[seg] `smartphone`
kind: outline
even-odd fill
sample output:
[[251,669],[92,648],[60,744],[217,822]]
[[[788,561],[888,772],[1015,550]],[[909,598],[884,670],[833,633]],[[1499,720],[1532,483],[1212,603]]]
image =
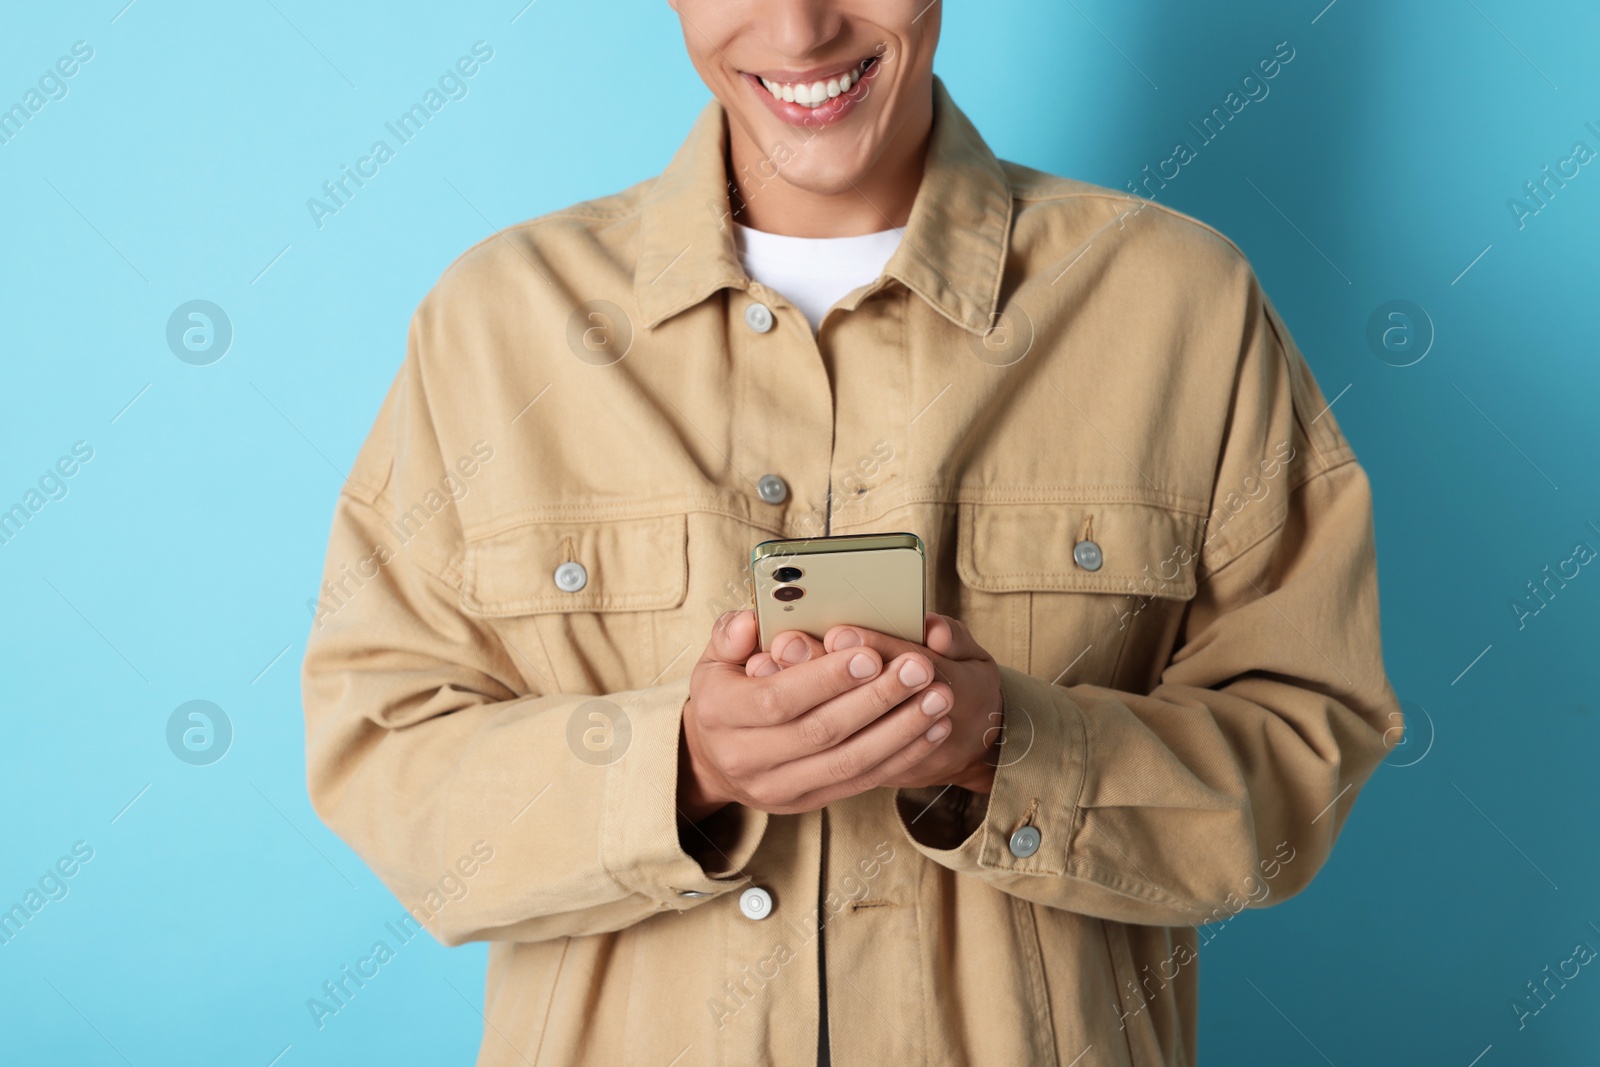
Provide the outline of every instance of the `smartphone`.
[[772,639],[783,630],[796,629],[820,638],[834,625],[852,624],[921,644],[924,636],[924,544],[915,533],[896,532],[866,535],[845,535],[763,541],[752,550],[751,566],[754,577],[754,597],[761,649],[770,652]]

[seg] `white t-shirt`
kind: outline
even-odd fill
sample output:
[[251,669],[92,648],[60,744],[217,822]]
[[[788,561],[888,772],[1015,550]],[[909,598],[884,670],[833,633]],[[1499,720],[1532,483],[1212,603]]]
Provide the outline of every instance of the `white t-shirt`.
[[804,314],[815,334],[828,308],[848,292],[877,279],[899,243],[903,230],[893,228],[865,235],[827,238],[807,238],[767,233],[734,222],[736,245],[741,264],[750,277],[781,294]]

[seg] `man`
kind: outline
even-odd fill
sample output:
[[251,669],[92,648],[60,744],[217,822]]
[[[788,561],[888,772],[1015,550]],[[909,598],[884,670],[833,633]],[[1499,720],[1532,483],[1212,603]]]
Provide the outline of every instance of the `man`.
[[[321,601],[304,664],[309,789],[316,809],[440,940],[491,942],[480,1064],[1193,1064],[1200,928],[1297,893],[1324,863],[1362,785],[1403,727],[1381,660],[1370,487],[1309,369],[1237,247],[1193,219],[1124,195],[995,159],[931,69],[941,10],[923,0],[676,0],[691,58],[714,96],[662,176],[495,234],[459,258],[415,312],[406,357],[337,505]],[[782,636],[760,653],[746,585],[750,547],[766,538],[912,530],[925,540],[929,617],[921,646],[858,627]]]

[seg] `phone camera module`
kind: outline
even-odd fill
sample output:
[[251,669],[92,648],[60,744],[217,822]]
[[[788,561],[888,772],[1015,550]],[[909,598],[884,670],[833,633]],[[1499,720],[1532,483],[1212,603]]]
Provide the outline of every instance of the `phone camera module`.
[[800,568],[792,566],[780,566],[771,573],[775,581],[786,583],[795,581],[802,577],[803,572]]
[[791,602],[799,599],[805,595],[804,589],[797,586],[783,586],[774,590],[772,596],[777,600],[784,602]]

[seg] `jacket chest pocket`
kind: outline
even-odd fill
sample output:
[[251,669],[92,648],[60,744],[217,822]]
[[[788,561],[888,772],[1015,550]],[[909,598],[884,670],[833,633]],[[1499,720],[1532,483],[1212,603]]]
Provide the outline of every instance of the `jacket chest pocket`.
[[961,503],[958,508],[956,564],[961,616],[998,661],[1062,685],[1088,684],[1148,690],[1164,664],[1184,606],[1196,594],[1196,525],[1186,513],[1162,505],[1117,501],[1092,503]]
[[688,585],[686,518],[682,513],[635,518],[527,523],[467,542],[464,553],[460,602],[464,612],[485,620],[501,638],[516,668],[534,692],[613,692],[649,685],[660,671],[655,636],[658,615],[683,605]]

